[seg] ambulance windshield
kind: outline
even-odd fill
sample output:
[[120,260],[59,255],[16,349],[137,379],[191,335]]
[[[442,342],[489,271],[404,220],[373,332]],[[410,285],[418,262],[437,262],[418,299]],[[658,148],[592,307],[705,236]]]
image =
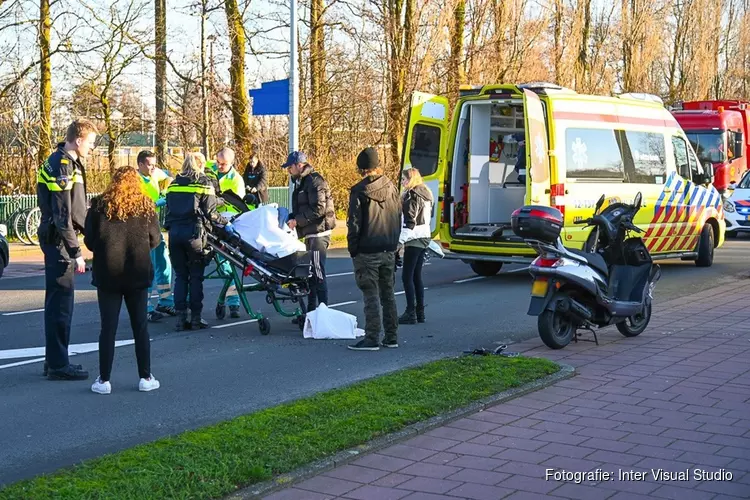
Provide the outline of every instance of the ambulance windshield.
[[704,162],[717,163],[722,163],[727,161],[726,135],[724,131],[706,132],[686,132],[686,134],[702,165]]

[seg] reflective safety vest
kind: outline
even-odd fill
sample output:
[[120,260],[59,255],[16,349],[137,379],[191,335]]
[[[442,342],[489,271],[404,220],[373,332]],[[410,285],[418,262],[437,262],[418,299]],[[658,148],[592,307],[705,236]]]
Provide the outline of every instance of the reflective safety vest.
[[[155,202],[157,202],[161,196],[162,192],[160,185],[162,181],[167,179],[170,177],[162,170],[157,167],[149,178],[141,174],[140,173],[142,182],[141,186],[143,193]],[[157,212],[159,212],[160,208],[157,208]]]
[[173,183],[167,188],[167,194],[174,193],[187,193],[209,195],[215,195],[215,191],[213,186],[200,184],[198,183],[193,183],[185,185],[180,185]]

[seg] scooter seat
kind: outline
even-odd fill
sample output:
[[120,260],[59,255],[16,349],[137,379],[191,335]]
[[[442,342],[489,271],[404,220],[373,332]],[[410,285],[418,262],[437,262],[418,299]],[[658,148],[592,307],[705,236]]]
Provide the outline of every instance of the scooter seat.
[[608,268],[606,263],[604,259],[600,254],[596,253],[590,253],[579,250],[573,249],[568,249],[570,252],[582,257],[585,258],[589,265],[595,269],[603,274],[604,276],[608,276]]

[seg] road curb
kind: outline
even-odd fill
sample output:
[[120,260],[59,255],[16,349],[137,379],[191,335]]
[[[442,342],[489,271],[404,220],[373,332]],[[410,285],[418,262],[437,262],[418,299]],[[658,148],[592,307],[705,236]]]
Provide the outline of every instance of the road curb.
[[464,417],[552,385],[575,375],[575,370],[573,366],[562,363],[556,363],[561,369],[556,373],[475,402],[466,406],[408,426],[401,430],[381,437],[364,444],[337,453],[329,457],[319,460],[288,473],[282,474],[271,480],[239,490],[225,497],[225,500],[235,500],[256,499],[294,485],[319,474],[353,461],[368,453],[372,453]]

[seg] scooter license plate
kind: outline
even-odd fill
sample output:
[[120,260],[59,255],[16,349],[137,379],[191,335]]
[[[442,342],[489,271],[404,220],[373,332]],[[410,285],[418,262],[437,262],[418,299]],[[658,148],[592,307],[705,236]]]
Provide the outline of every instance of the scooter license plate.
[[547,280],[534,280],[532,287],[531,296],[542,297],[546,296],[548,289],[549,284]]

